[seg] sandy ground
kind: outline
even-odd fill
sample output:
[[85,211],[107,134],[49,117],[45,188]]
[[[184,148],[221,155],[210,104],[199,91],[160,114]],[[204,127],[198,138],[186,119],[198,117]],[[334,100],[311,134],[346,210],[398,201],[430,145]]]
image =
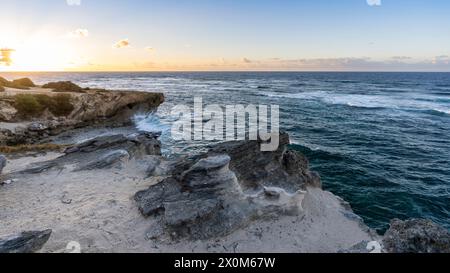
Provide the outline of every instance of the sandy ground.
[[[362,241],[372,241],[372,237],[354,214],[345,209],[341,200],[330,193],[317,189],[309,189],[303,204],[306,213],[301,217],[283,217],[269,221],[254,222],[246,228],[235,232],[226,237],[204,241],[153,241],[148,234],[158,226],[154,218],[145,218],[139,213],[133,197],[136,192],[147,188],[151,185],[158,182],[161,178],[144,179],[146,166],[143,160],[132,160],[125,165],[117,169],[80,172],[71,172],[70,166],[62,171],[50,171],[46,173],[20,177],[12,184],[0,186],[0,237],[28,230],[36,230],[53,229],[53,234],[41,252],[68,252],[67,245],[72,241],[79,242],[82,252],[241,252],[336,252],[350,247]],[[6,172],[21,169],[29,163],[51,159],[59,155],[54,153],[43,155],[9,160]]]

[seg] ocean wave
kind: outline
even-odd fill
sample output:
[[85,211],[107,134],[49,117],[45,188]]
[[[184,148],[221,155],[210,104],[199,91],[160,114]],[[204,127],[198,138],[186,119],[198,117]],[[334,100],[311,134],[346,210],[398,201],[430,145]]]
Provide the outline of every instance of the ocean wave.
[[450,115],[450,109],[427,109],[425,110],[420,110],[420,112],[422,112],[433,115],[442,116],[446,116]]

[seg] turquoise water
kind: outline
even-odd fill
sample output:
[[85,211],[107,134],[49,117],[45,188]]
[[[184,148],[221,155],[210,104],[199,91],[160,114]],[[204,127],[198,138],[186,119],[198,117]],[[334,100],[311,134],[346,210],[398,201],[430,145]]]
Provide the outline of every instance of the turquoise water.
[[[55,73],[27,74],[38,83],[56,80],[71,80],[83,86],[165,92],[168,100],[155,115],[139,118],[138,127],[165,132],[162,137],[167,153],[182,153],[200,149],[201,145],[192,145],[171,141],[169,131],[170,125],[173,120],[169,113],[172,106],[179,103],[192,104],[194,96],[201,96],[205,104],[280,104],[282,128],[289,132],[292,138],[293,148],[303,152],[309,157],[312,167],[321,174],[325,188],[349,201],[357,214],[361,215],[368,225],[381,231],[385,229],[391,218],[423,217],[432,219],[450,229],[450,73],[444,73]],[[16,75],[3,74],[10,78]]]

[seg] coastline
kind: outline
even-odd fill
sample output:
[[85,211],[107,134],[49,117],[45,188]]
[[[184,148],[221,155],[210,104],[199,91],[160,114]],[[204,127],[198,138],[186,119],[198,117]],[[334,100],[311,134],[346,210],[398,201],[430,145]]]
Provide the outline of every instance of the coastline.
[[[130,123],[130,115],[140,110],[133,107],[123,115],[119,115],[122,122],[108,125],[101,121],[104,117],[115,117],[122,105],[113,104],[111,115],[89,115],[93,119],[77,118],[86,114],[72,115],[70,121],[62,120],[54,128],[41,121],[11,118],[12,122],[0,123],[1,129],[11,131],[21,128],[39,134],[26,134],[28,144],[43,143],[64,133],[69,136],[64,144],[70,146],[58,151],[28,151],[23,154],[6,155],[7,163],[1,174],[0,199],[5,205],[0,208],[1,221],[6,224],[0,234],[0,239],[5,236],[25,231],[51,229],[52,233],[47,243],[42,246],[41,252],[67,252],[67,244],[72,241],[80,242],[83,252],[275,252],[351,252],[389,251],[385,249],[366,249],[367,243],[375,241],[382,247],[384,239],[366,226],[345,201],[321,189],[308,167],[301,154],[288,154],[289,135],[278,152],[268,155],[254,154],[254,149],[246,151],[255,159],[261,157],[276,165],[276,170],[267,174],[279,182],[282,177],[301,182],[297,185],[289,183],[273,185],[262,180],[254,181],[261,190],[256,196],[246,192],[240,169],[249,169],[246,165],[233,164],[241,155],[233,156],[233,146],[224,148],[231,158],[214,167],[204,167],[215,163],[217,153],[207,153],[194,160],[184,158],[168,159],[161,156],[161,144],[156,135],[141,132],[122,125]],[[205,205],[218,200],[239,208],[248,207],[238,223],[230,217],[230,230],[213,231],[206,237],[198,237],[180,230],[179,225],[167,220],[191,224],[191,230],[199,229],[203,234],[205,226],[210,226],[210,216],[217,214],[221,220],[230,212],[212,205],[207,212],[199,211],[189,218],[181,220],[177,219],[185,213],[176,202],[173,211],[175,215],[142,215],[142,199],[135,196],[140,191],[147,191],[150,195],[145,204],[152,206],[159,202],[166,204],[168,200],[151,197],[156,187],[174,179],[183,182],[191,176],[179,178],[180,173],[193,173],[195,178],[200,164],[208,172],[217,173],[220,180],[210,182],[214,194],[207,197]],[[224,194],[215,188],[217,183],[227,185],[239,193]],[[80,137],[70,138],[74,130],[98,118],[99,122],[96,126],[77,129]],[[145,109],[152,110],[164,101],[159,99]],[[33,88],[28,91],[13,91],[29,93],[38,90],[46,94],[52,91]],[[179,200],[176,190],[167,197]],[[282,157],[287,159],[286,164],[273,159]],[[195,196],[191,199],[182,200],[188,202],[199,201]],[[259,212],[268,209],[268,213],[253,214],[253,210]],[[115,92],[101,90],[102,95],[110,94]],[[62,127],[66,129],[51,132],[47,131]],[[243,143],[252,147],[260,143]],[[68,143],[76,140],[87,140],[75,143]],[[140,105],[142,98],[134,102]],[[224,225],[213,221],[213,225]],[[287,166],[295,171],[288,172]],[[164,212],[172,211],[165,207]],[[9,87],[6,94],[11,95]]]

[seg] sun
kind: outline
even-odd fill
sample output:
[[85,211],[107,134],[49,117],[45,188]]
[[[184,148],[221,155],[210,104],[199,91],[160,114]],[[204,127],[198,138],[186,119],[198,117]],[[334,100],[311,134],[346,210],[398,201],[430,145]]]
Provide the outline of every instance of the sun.
[[0,65],[0,71],[62,71],[71,66],[70,63],[74,51],[71,45],[62,39],[59,39],[48,35],[36,34],[24,40],[20,40],[15,37],[10,37],[10,39],[3,37],[2,44],[7,45],[8,53],[8,63],[5,62]]

